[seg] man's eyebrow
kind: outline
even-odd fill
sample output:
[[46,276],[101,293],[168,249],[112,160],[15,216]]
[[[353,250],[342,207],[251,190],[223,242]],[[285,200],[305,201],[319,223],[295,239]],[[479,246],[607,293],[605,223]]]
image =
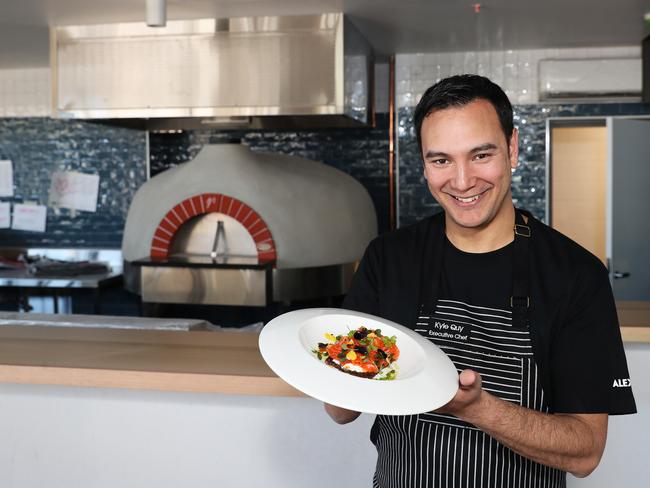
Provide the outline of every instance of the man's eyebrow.
[[[433,149],[429,149],[424,155],[424,159],[440,158],[444,158],[448,159],[451,157],[447,153]],[[469,154],[485,151],[494,150],[499,148],[495,144],[491,143],[485,143],[470,149]]]
[[492,143],[486,143],[473,148],[470,152],[470,153],[474,153],[479,152],[493,150],[497,149],[496,145]]
[[449,158],[449,154],[431,149],[425,153],[424,157],[425,159],[438,158]]

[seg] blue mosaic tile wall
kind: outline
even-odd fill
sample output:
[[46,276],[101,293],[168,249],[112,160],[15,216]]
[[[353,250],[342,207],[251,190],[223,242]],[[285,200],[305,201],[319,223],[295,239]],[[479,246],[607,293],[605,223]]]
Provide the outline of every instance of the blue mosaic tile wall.
[[0,119],[0,159],[9,159],[13,162],[14,180],[14,196],[1,199],[17,203],[29,201],[47,206],[51,173],[69,170],[99,175],[99,192],[96,212],[72,212],[67,209],[61,209],[57,212],[50,208],[47,214],[46,233],[41,233],[4,229],[0,230],[0,247],[117,248],[121,247],[122,234],[129,205],[137,189],[146,179],[146,132],[85,122],[44,118]]
[[[650,105],[635,103],[602,103],[600,104],[551,104],[517,105],[513,107],[514,111],[515,124],[519,129],[520,158],[518,167],[514,172],[512,178],[513,200],[516,206],[530,210],[539,219],[545,219],[546,163],[546,120],[550,117],[600,117],[650,114]],[[399,175],[399,225],[407,225],[441,210],[430,194],[422,174],[421,159],[412,121],[414,108],[401,108],[398,113]]]
[[[78,212],[74,216],[68,209],[61,209],[58,214],[49,208],[46,233],[38,233],[0,229],[0,247],[79,247],[120,248],[126,215],[135,191],[146,179],[146,134],[141,131],[79,121],[34,118],[30,119],[0,119],[0,159],[12,159],[14,167],[14,197],[1,200],[16,202],[32,201],[46,205],[52,171],[69,170],[100,174],[100,189],[97,213]],[[152,175],[191,159],[203,145],[231,138],[240,139],[254,150],[298,155],[329,164],[351,174],[366,187],[375,205],[380,232],[388,230],[388,115],[378,114],[376,128],[323,130],[303,132],[188,131],[176,134],[164,133],[150,135],[150,162]],[[545,122],[548,117],[607,116],[650,114],[650,105],[611,103],[607,104],[515,105],[515,121],[520,131],[520,165],[513,175],[513,196],[517,205],[530,210],[541,219],[545,215]],[[399,112],[399,185],[400,225],[406,225],[439,210],[421,175],[420,158],[412,125],[413,108],[402,108]]]
[[152,133],[150,137],[151,171],[153,175],[189,160],[194,157],[203,145],[231,139],[241,139],[241,142],[256,151],[296,155],[322,162],[335,167],[353,176],[367,189],[374,203],[377,215],[379,233],[389,229],[388,156],[388,114],[378,114],[375,128],[337,129],[297,132],[280,132],[270,131],[256,132],[201,130],[189,131],[178,133]]

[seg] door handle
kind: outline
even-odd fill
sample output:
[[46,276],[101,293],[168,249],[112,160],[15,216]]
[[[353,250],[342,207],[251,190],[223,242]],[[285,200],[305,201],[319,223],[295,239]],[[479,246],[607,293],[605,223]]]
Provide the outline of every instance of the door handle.
[[624,272],[614,271],[613,274],[613,278],[616,279],[621,279],[626,278],[630,276],[630,273],[628,272]]

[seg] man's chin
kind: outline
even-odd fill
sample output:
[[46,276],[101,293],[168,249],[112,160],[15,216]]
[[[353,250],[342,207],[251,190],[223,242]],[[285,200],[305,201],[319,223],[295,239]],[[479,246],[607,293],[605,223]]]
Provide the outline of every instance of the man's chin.
[[452,221],[454,225],[467,229],[479,229],[485,227],[489,222],[489,216],[485,215],[485,212],[477,211],[480,209],[475,209],[471,211],[459,211],[456,209],[446,209],[447,219]]
[[486,220],[460,220],[452,219],[456,226],[468,230],[479,230],[487,227],[488,223]]

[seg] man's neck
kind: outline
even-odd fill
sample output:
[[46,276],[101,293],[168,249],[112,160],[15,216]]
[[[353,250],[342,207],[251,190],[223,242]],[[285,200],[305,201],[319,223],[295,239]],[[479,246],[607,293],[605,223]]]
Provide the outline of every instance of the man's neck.
[[513,205],[508,205],[499,212],[487,225],[481,227],[471,228],[459,226],[447,218],[446,221],[446,236],[456,248],[469,253],[484,253],[496,250],[506,246],[514,240],[514,234],[513,230],[515,219],[515,211]]

